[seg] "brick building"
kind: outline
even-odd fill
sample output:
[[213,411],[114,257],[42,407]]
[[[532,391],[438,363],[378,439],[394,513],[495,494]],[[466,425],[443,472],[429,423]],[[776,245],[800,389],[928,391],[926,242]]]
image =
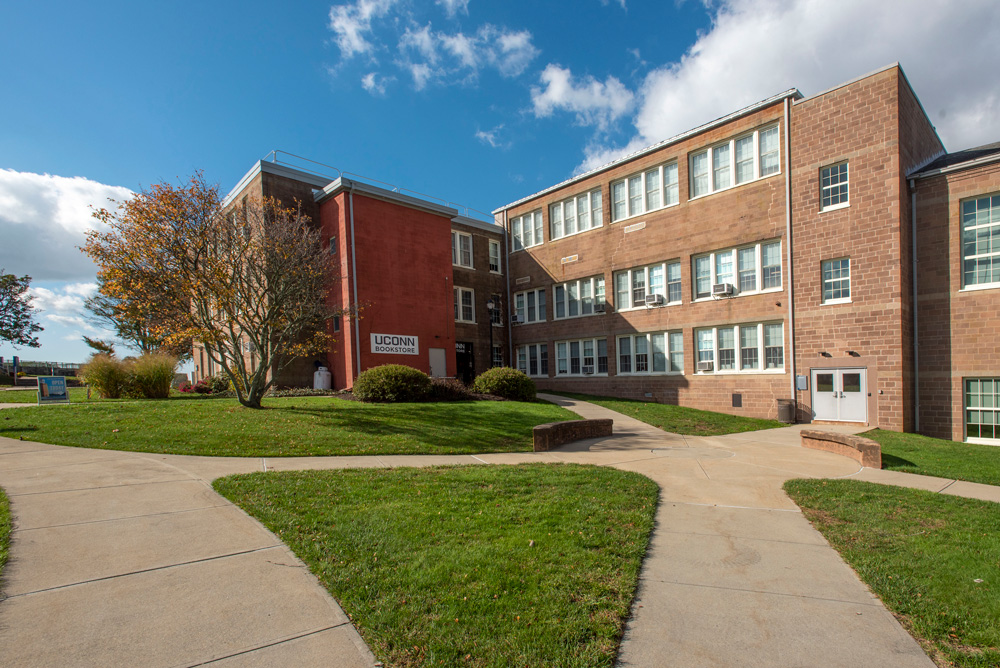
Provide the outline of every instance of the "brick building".
[[515,318],[511,361],[545,388],[629,397],[753,416],[776,417],[781,401],[795,401],[798,420],[853,422],[950,438],[1000,442],[997,405],[1000,378],[1000,196],[1000,145],[948,155],[898,64],[808,98],[793,89],[493,211],[497,221],[509,231],[509,270]]

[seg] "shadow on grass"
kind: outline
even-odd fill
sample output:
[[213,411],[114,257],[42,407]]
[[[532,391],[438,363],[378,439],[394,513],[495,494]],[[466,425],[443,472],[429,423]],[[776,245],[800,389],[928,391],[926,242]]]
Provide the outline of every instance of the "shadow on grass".
[[0,427],[0,434],[5,433],[36,432],[40,429],[36,426],[24,426],[22,427]]
[[919,468],[917,464],[909,460],[889,454],[883,453],[881,456],[882,460],[882,469],[891,468],[895,468],[906,467],[915,469]]

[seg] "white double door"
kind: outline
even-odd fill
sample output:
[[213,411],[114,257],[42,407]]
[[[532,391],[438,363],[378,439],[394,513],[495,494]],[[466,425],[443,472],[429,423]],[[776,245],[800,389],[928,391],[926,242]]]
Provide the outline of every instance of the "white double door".
[[812,399],[813,419],[820,420],[855,422],[867,423],[867,410],[868,404],[867,395],[866,368],[845,368],[843,369],[812,369]]

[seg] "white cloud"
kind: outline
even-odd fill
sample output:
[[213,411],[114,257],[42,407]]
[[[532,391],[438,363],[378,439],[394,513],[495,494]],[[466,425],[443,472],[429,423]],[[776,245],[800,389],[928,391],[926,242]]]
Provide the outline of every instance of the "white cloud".
[[809,96],[894,62],[899,61],[946,146],[953,151],[995,141],[1000,123],[1000,80],[986,74],[1000,70],[1000,17],[994,0],[964,0],[960,3],[934,2],[914,3],[910,0],[839,0],[721,0],[709,6],[714,10],[713,24],[678,62],[669,63],[650,72],[640,88],[634,138],[624,148],[590,146],[580,170],[598,166],[610,156],[618,157],[637,147],[652,144],[795,86]]
[[502,75],[508,77],[514,77],[519,76],[539,53],[532,43],[532,34],[526,30],[512,32],[505,29],[498,30],[492,26],[486,25],[480,31],[480,39],[488,44],[494,41],[499,44],[499,48],[487,49],[490,61],[495,64]]
[[501,124],[490,130],[478,130],[475,134],[476,138],[483,143],[495,148],[504,148],[510,145],[501,140],[499,135],[504,126],[505,125]]
[[63,316],[84,313],[84,300],[97,290],[97,283],[87,282],[85,283],[75,283],[64,285],[57,291],[42,287],[29,287],[29,294],[33,297],[32,305],[41,312],[50,315],[59,315]]
[[385,95],[388,84],[395,80],[394,77],[379,76],[376,72],[370,72],[362,77],[362,88],[373,95],[383,96]]
[[93,279],[97,268],[79,248],[84,243],[86,230],[99,229],[100,223],[92,217],[92,208],[110,207],[109,199],[123,201],[132,194],[128,189],[99,183],[82,177],[73,178],[0,169],[0,267],[10,273],[30,275],[36,281]]
[[[615,0],[616,4],[618,4],[623,10],[627,10],[626,4],[626,0]],[[602,6],[608,6],[611,0],[600,0]]]
[[372,19],[384,17],[398,0],[356,0],[354,4],[336,5],[332,6],[329,13],[329,28],[335,35],[334,39],[340,50],[343,58],[350,58],[355,55],[368,53],[373,50],[373,46],[368,37],[372,30]]
[[469,0],[436,0],[436,4],[442,7],[450,18],[460,14],[468,15],[468,6]]
[[609,76],[603,83],[590,76],[575,80],[570,70],[550,63],[541,74],[540,80],[544,87],[532,87],[531,92],[534,114],[538,117],[547,117],[557,110],[568,111],[575,114],[580,125],[591,125],[603,130],[631,110],[634,102],[634,95],[618,79]]

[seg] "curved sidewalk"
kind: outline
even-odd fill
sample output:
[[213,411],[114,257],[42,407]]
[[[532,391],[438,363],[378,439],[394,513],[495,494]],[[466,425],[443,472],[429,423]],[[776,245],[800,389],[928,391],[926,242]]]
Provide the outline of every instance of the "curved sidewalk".
[[373,666],[375,660],[336,602],[276,537],[212,490],[210,480],[233,473],[267,470],[552,462],[590,463],[637,471],[659,482],[662,492],[653,536],[619,659],[621,666],[933,666],[912,639],[809,524],[780,488],[786,478],[880,475],[844,457],[799,447],[798,427],[716,437],[688,437],[671,434],[590,403],[542,395],[586,417],[612,417],[616,423],[613,437],[578,442],[550,452],[444,456],[265,458],[219,458],[79,449],[0,438],[0,485],[8,492],[16,525],[0,609],[0,642],[4,665],[297,665]]

